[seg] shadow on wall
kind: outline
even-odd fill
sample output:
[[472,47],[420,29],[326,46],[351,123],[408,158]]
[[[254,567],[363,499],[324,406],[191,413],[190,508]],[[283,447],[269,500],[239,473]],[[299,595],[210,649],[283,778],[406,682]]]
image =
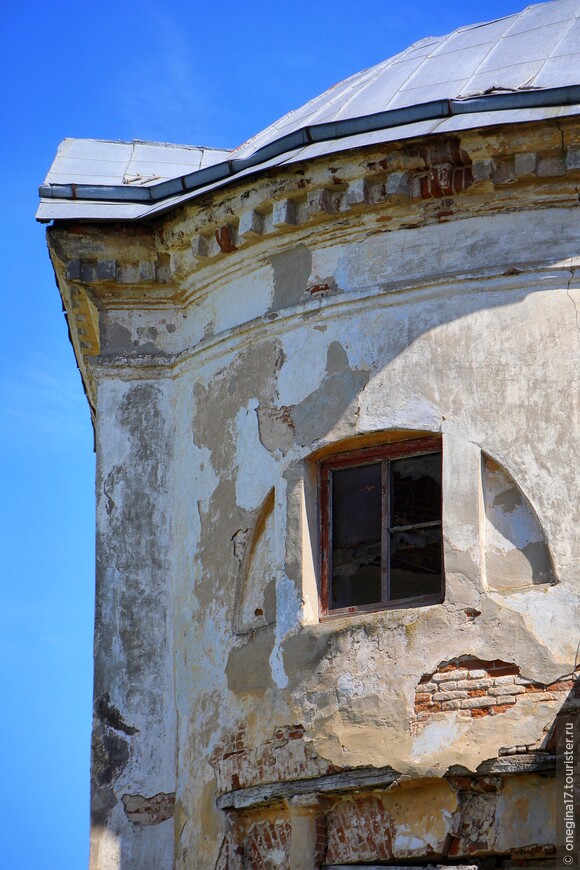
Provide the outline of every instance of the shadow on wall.
[[[515,283],[501,289],[488,289],[471,281],[453,289],[439,287],[397,292],[397,288],[380,284],[382,295],[349,300],[349,293],[339,290],[341,301],[334,314],[337,340],[328,343],[325,375],[315,389],[294,405],[268,409],[270,417],[284,415],[291,442],[312,449],[318,441],[348,436],[347,425],[356,423],[360,432],[398,428],[441,430],[442,420],[461,419],[467,409],[476,430],[497,429],[502,423],[502,412],[510,408],[513,434],[533,424],[541,432],[546,419],[546,397],[550,390],[565,391],[567,366],[553,367],[554,345],[566,360],[566,342],[576,329],[573,307],[558,290],[539,293],[538,286],[522,275],[522,286]],[[278,390],[284,402],[283,383],[302,382],[315,346],[324,340],[313,331],[311,345],[285,359],[278,377]],[[304,311],[303,320],[317,323],[316,311]],[[559,407],[552,404],[550,414],[557,417]],[[525,357],[527,369],[523,373],[518,366]],[[562,272],[562,288],[570,275]],[[272,450],[277,444],[264,443]]]
[[565,760],[561,757],[566,751],[566,740],[571,731],[565,727],[568,723],[572,723],[574,749],[577,750],[580,731],[580,676],[579,669],[577,665],[575,672],[567,679],[560,680],[560,686],[564,685],[564,680],[568,688],[568,693],[564,699],[560,708],[554,719],[545,730],[545,735],[540,746],[541,750],[555,754],[558,767],[558,774],[562,772],[560,768]]
[[505,469],[484,453],[482,459],[482,478],[485,521],[485,574],[488,587],[500,592],[510,593],[535,585],[555,582],[555,574],[549,550],[540,524],[531,504]]

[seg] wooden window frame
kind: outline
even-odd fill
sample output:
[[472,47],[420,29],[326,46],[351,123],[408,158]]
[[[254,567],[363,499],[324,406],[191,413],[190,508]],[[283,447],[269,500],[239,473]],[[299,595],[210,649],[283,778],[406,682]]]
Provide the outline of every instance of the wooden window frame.
[[[441,550],[441,588],[439,592],[402,599],[389,600],[389,531],[385,532],[385,527],[383,523],[381,563],[382,597],[380,602],[339,608],[330,608],[332,548],[332,502],[331,491],[332,471],[366,465],[376,462],[387,463],[394,459],[399,459],[424,454],[439,453],[443,462],[442,440],[440,435],[351,450],[335,454],[320,461],[318,467],[319,536],[320,544],[320,618],[332,618],[356,613],[373,612],[389,609],[401,609],[440,603],[444,600],[445,589],[443,557],[443,546]],[[382,472],[382,518],[389,512],[390,488],[387,475]],[[441,533],[443,538],[443,523],[441,518]]]

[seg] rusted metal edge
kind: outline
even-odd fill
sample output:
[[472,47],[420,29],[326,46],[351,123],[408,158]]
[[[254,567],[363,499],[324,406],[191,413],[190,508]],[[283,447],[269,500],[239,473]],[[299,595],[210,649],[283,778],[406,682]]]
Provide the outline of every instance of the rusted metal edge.
[[456,115],[572,105],[580,104],[580,84],[561,87],[504,93],[496,93],[463,99],[442,99],[372,114],[302,127],[261,147],[248,157],[230,159],[179,177],[141,188],[115,185],[65,184],[43,184],[38,188],[41,199],[55,199],[153,204],[183,193],[192,192],[207,185],[231,178],[243,170],[254,167],[299,148],[318,142],[332,141],[343,138],[424,121],[443,119]]
[[[309,795],[339,793],[372,788],[386,788],[401,778],[401,774],[390,767],[382,768],[360,768],[314,778],[272,783],[240,789],[226,793],[217,798],[216,805],[220,810],[243,810],[278,801],[289,800],[295,797]],[[492,758],[479,765],[475,773],[464,768],[451,769],[448,773],[448,777],[467,775],[477,776],[538,773],[551,773],[555,771],[555,755],[540,752]]]

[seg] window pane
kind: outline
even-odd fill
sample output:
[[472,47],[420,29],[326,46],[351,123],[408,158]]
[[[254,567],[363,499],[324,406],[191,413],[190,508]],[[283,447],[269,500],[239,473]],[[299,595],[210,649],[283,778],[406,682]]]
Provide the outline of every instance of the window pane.
[[390,599],[394,600],[439,593],[441,589],[441,527],[433,527],[424,529],[412,529],[391,533],[390,538],[391,547],[390,572]]
[[390,526],[414,525],[425,522],[441,520],[441,453],[434,453],[395,460],[391,461],[391,517]]
[[330,609],[381,602],[381,463],[367,465],[337,470],[332,473],[332,567]]

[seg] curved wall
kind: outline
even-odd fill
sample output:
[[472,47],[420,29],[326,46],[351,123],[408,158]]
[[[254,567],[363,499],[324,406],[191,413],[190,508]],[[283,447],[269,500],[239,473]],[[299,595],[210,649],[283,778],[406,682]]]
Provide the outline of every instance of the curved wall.
[[[577,522],[578,325],[576,264],[580,238],[574,189],[578,172],[560,156],[552,175],[539,170],[563,138],[549,125],[481,136],[468,132],[460,146],[439,140],[384,152],[355,151],[240,185],[226,197],[186,208],[122,238],[108,229],[52,232],[53,253],[72,315],[75,294],[88,297],[99,312],[99,354],[86,360],[96,385],[99,549],[93,867],[310,868],[367,861],[452,860],[501,854],[520,860],[544,859],[554,852],[552,724],[574,693],[579,553],[571,530]],[[317,468],[321,459],[340,451],[436,434],[442,438],[445,600],[436,604],[320,618]],[[97,262],[116,262],[114,281]],[[440,186],[451,170],[449,193]]]
[[[185,508],[182,534],[190,539],[178,585],[178,689],[180,769],[193,772],[182,796],[183,805],[200,808],[198,833],[193,810],[185,830],[196,844],[220,826],[212,808],[214,791],[226,792],[358,767],[390,768],[412,779],[441,777],[457,764],[471,770],[513,746],[532,751],[544,745],[555,714],[569,692],[576,642],[577,591],[569,547],[575,446],[570,436],[570,399],[576,377],[577,327],[567,288],[571,272],[561,266],[573,252],[573,214],[524,212],[508,219],[485,218],[485,241],[476,257],[469,241],[476,236],[462,222],[437,228],[430,265],[447,250],[451,261],[422,286],[392,288],[385,280],[390,270],[424,269],[426,242],[409,230],[401,240],[381,234],[317,245],[312,236],[261,264],[255,273],[218,285],[210,296],[215,324],[232,316],[231,298],[262,300],[278,318],[234,328],[220,354],[219,338],[184,370],[178,389],[191,394],[189,449],[181,455]],[[318,549],[315,468],[321,449],[406,437],[419,433],[442,433],[445,600],[441,605],[382,611],[319,622],[317,593]],[[538,547],[493,554],[492,570],[484,453],[492,455],[532,501],[540,527]],[[403,860],[441,849],[450,831],[443,819],[456,798],[451,789],[435,799],[436,834],[424,818],[409,839],[395,834],[390,854]],[[491,258],[511,244],[519,261],[538,264],[523,275],[486,276]],[[236,590],[243,574],[266,617],[240,626]],[[243,562],[267,505],[271,504],[267,552]],[[328,294],[292,305],[312,281],[334,287]],[[445,676],[446,666],[456,678],[450,692],[420,691]],[[377,860],[379,850],[340,852],[344,860]],[[507,847],[529,845],[523,818]],[[535,234],[559,265],[542,268]],[[517,552],[540,582],[523,582]],[[550,547],[555,574],[545,573]],[[194,680],[185,662],[197,662]]]

